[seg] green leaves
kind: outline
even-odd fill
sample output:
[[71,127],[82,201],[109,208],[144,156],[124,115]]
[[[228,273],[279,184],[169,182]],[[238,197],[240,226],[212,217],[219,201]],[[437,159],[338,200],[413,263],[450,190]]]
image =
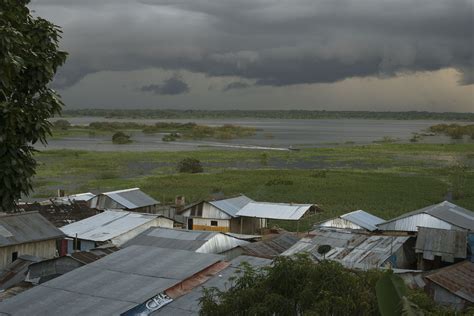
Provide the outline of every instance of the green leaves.
[[51,125],[46,119],[60,113],[63,105],[55,91],[46,86],[51,82],[58,67],[65,62],[67,54],[59,50],[60,28],[43,19],[32,17],[26,5],[30,2],[26,0],[0,0],[0,180],[0,211],[11,211],[14,207],[14,202],[23,194],[27,194],[32,190],[31,179],[35,172],[36,163],[33,157],[34,148],[29,145],[39,142],[46,143],[46,138],[51,132]]

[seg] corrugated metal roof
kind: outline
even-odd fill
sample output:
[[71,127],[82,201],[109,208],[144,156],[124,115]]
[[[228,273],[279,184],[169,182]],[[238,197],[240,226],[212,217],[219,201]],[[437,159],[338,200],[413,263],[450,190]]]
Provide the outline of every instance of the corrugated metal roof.
[[58,197],[54,198],[54,201],[57,202],[62,202],[79,201],[88,201],[96,196],[96,195],[90,192],[85,192],[87,193],[82,193],[70,195],[62,197]]
[[267,258],[272,258],[279,255],[295,244],[300,238],[293,234],[289,233],[285,233],[274,236],[273,238],[267,239],[246,245],[242,246],[241,247],[246,255]]
[[56,239],[64,237],[63,232],[57,228],[41,215],[37,212],[25,212],[23,213],[17,213],[0,216],[0,247],[2,247],[31,242],[53,239]]
[[116,252],[97,261],[74,270],[5,301],[0,303],[0,311],[13,315],[118,315],[144,302],[189,277],[222,260],[223,256],[208,254],[202,254],[186,251],[140,246],[132,246]]
[[278,203],[256,202],[250,202],[239,211],[235,214],[238,216],[252,217],[272,219],[291,220],[298,220],[314,205],[310,204],[294,204]]
[[[381,267],[409,238],[404,236],[381,236],[358,233],[352,231],[348,231],[325,229],[319,229],[312,232],[314,237],[302,239],[281,255],[292,255],[302,252],[307,252],[314,256],[318,260],[325,258],[331,260],[337,261],[349,268],[368,269]],[[331,250],[324,256],[318,253],[318,248],[323,245],[327,245],[331,246]]]
[[60,228],[66,235],[73,238],[77,236],[80,239],[96,241],[106,241],[116,237],[134,229],[142,225],[155,219],[161,215],[153,214],[144,214],[140,213],[116,210],[108,210],[99,214],[71,224],[64,226]]
[[240,263],[244,261],[255,267],[267,266],[271,264],[271,260],[261,258],[245,256],[240,256],[231,261],[231,265],[214,276],[203,284],[195,288],[190,292],[174,300],[173,302],[154,312],[150,315],[182,315],[187,316],[192,315],[196,316],[199,315],[200,305],[199,300],[203,295],[203,289],[208,288],[215,287],[221,290],[227,290],[232,284],[231,277],[235,276],[239,269]]
[[253,200],[244,195],[242,195],[235,197],[231,198],[212,201],[208,201],[208,203],[221,210],[233,217],[236,217],[236,213],[246,205],[251,202],[253,202]]
[[426,278],[465,300],[474,303],[474,284],[473,280],[474,276],[474,263],[467,261],[462,262],[443,268],[427,275]]
[[344,219],[352,222],[370,231],[378,230],[376,225],[385,222],[385,220],[362,210],[358,210],[339,216]]
[[194,251],[204,253],[220,253],[234,248],[241,245],[246,245],[250,243],[218,232],[198,231],[193,231],[185,230],[152,227],[125,243],[122,247],[127,247],[133,245],[141,245],[165,248],[185,250]]
[[423,227],[419,227],[415,249],[415,253],[422,253],[424,259],[431,260],[435,260],[434,256],[440,256],[444,262],[454,262],[454,258],[461,258],[465,259],[467,255],[467,231],[447,230]]
[[102,193],[102,194],[107,196],[122,205],[129,209],[133,209],[148,206],[159,204],[159,202],[143,192],[138,188],[132,188],[130,189],[121,190]]
[[[438,221],[440,220],[460,228],[474,231],[474,212],[468,210],[447,201],[426,207],[412,212],[407,213],[378,225],[379,229],[392,230],[397,230],[416,231],[416,227],[447,228],[442,226]],[[402,222],[404,219],[409,222],[403,224],[401,228],[397,226],[396,222]],[[426,214],[430,216],[417,216],[415,215]]]

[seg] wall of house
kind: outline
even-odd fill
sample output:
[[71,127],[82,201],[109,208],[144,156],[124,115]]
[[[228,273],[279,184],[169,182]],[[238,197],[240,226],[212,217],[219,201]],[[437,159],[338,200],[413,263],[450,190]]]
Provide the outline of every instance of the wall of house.
[[[196,230],[213,231],[226,232],[230,232],[230,221],[228,220],[219,219],[199,218],[193,217],[193,226],[192,228],[188,227],[188,229]],[[217,225],[215,226],[212,225],[212,222],[217,222]]]
[[90,200],[90,207],[93,208],[101,210],[108,209],[125,209],[125,207],[112,199],[105,195],[97,195],[97,196]]
[[[242,217],[243,218],[240,217],[236,218],[232,218],[231,221],[231,227],[230,232],[234,233],[251,234],[256,234],[260,233],[261,228],[263,228],[267,226],[267,220],[265,219],[256,218]],[[241,228],[241,219],[242,221],[242,231]]]
[[[198,204],[197,204],[181,213],[181,215],[182,215],[186,217],[195,217],[213,219],[231,219],[231,216],[210,204],[206,202],[202,202]],[[202,214],[199,213],[201,213],[200,209],[202,209]]]
[[4,269],[6,266],[12,262],[12,254],[17,251],[18,256],[25,255],[29,255],[43,258],[48,259],[55,257],[57,255],[57,251],[56,240],[45,240],[47,241],[42,241],[10,246],[0,248],[0,269]]
[[324,227],[344,228],[347,229],[363,229],[362,227],[347,220],[342,218],[335,218],[333,219],[332,219],[320,224],[319,226]]
[[79,241],[78,239],[78,245],[77,245],[79,249],[75,250],[75,240],[73,239],[67,239],[67,253],[72,253],[76,251],[88,251],[92,249],[96,248],[96,243],[93,241],[80,239]]
[[442,305],[451,307],[457,310],[462,310],[466,305],[466,301],[450,292],[433,282],[429,282],[425,288],[430,295],[436,303]]
[[134,229],[127,232],[112,239],[111,240],[111,241],[114,245],[119,246],[131,239],[135,237],[144,231],[151,227],[156,227],[173,228],[173,224],[174,224],[173,220],[163,217],[159,217],[157,218],[139,226]]

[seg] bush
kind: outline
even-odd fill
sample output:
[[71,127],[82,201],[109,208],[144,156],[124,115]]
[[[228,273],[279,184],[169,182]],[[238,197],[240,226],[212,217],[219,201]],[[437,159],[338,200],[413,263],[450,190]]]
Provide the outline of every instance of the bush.
[[125,144],[130,143],[132,142],[129,136],[122,132],[116,132],[112,137],[112,142],[115,144]]
[[179,162],[177,168],[178,172],[183,173],[199,173],[203,172],[203,168],[200,161],[198,159],[192,158],[185,158]]
[[69,129],[70,125],[71,126],[70,122],[66,120],[61,119],[56,121],[53,124],[54,129],[65,130]]

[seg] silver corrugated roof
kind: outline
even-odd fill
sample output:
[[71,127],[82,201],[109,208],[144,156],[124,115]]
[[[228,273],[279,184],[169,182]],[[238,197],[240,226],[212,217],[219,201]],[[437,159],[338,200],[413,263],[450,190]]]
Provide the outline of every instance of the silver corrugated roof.
[[102,194],[107,196],[122,205],[129,209],[133,209],[148,206],[159,204],[159,202],[143,192],[138,188],[129,189],[114,191],[102,193]]
[[331,250],[325,255],[326,259],[337,261],[349,268],[368,269],[381,267],[409,238],[405,236],[380,236],[358,233],[352,231],[348,231],[325,229],[319,229],[312,232],[315,236],[311,238],[303,238],[293,246],[281,255],[292,255],[302,252],[308,252],[319,260],[325,258],[318,251],[319,246],[326,245],[331,246]]
[[[426,207],[412,212],[407,213],[378,225],[379,229],[416,231],[418,226],[422,227],[441,228],[439,223],[435,220],[440,220],[460,228],[474,231],[474,212],[468,210],[447,201]],[[410,222],[403,224],[404,227],[397,227],[396,222],[403,220]],[[421,214],[426,214],[435,219],[425,216],[416,216]],[[413,221],[408,220],[412,217]]]
[[64,233],[52,224],[38,212],[25,212],[23,213],[17,213],[0,216],[0,247],[2,247],[31,242],[60,238],[64,237]]
[[245,261],[254,267],[259,267],[271,265],[271,260],[267,259],[245,256],[240,256],[231,261],[231,265],[214,276],[203,284],[198,286],[188,293],[178,298],[169,304],[151,314],[154,315],[199,315],[200,306],[199,301],[203,294],[203,289],[208,288],[215,287],[221,290],[227,290],[232,284],[231,277],[236,275],[236,274],[239,269],[240,263]]
[[386,221],[382,219],[369,213],[362,210],[358,210],[353,212],[352,212],[339,216],[342,218],[352,222],[370,231],[378,230],[376,225],[377,225]]
[[440,256],[444,262],[454,262],[455,257],[465,259],[467,255],[467,231],[449,230],[431,228],[423,227],[419,227],[415,249],[415,253],[423,253],[423,259],[434,260],[436,256]]
[[251,202],[253,202],[253,200],[244,195],[241,195],[236,197],[225,199],[212,201],[208,201],[208,203],[223,211],[229,215],[233,217],[236,217],[236,213],[246,205]]
[[237,212],[237,216],[253,217],[262,218],[272,219],[291,220],[298,220],[314,205],[310,204],[295,204],[279,203],[257,202],[250,202],[239,211]]
[[81,239],[96,241],[106,241],[121,235],[161,216],[156,214],[147,214],[132,212],[117,210],[106,210],[106,211],[80,221],[78,221],[60,228],[68,237],[77,237]]
[[198,231],[193,231],[185,230],[152,227],[125,243],[122,247],[127,247],[133,245],[141,245],[193,251],[204,253],[220,253],[234,248],[241,245],[246,245],[250,243],[218,232]]
[[154,296],[175,285],[221,260],[223,256],[208,254],[201,254],[192,252],[141,246],[132,246],[109,255],[103,258],[20,294],[6,301],[0,303],[0,311],[12,315],[117,315],[143,303]]

